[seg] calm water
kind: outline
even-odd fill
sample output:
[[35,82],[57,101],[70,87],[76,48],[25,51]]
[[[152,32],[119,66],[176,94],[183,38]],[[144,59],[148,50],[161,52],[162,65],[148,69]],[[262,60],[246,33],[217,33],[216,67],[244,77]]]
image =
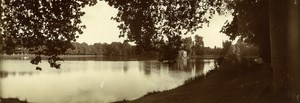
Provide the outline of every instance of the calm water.
[[192,59],[194,60],[190,60],[180,61],[173,65],[162,64],[155,60],[123,61],[95,61],[91,60],[83,61],[66,61],[62,62],[61,70],[57,70],[49,67],[48,61],[43,61],[39,66],[44,69],[41,71],[36,71],[35,66],[30,64],[28,60],[0,60],[0,97],[17,97],[23,100],[26,99],[31,102],[40,103],[72,103],[76,102],[89,103],[98,103],[109,102],[126,99],[134,99],[143,96],[148,92],[165,90],[173,88],[183,84],[184,80],[194,76],[204,74],[208,71],[213,68],[213,60]]

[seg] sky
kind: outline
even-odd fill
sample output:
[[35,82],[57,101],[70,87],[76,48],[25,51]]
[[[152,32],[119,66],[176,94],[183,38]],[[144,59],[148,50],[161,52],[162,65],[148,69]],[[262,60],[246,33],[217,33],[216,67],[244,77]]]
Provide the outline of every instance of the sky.
[[[109,6],[106,2],[100,1],[96,5],[91,7],[87,7],[82,10],[86,12],[86,13],[82,18],[82,24],[86,25],[87,28],[83,30],[83,34],[79,37],[77,41],[81,43],[84,42],[89,43],[87,44],[92,44],[100,42],[102,43],[107,42],[105,43],[118,42],[122,42],[126,39],[124,38],[119,38],[119,34],[120,30],[117,28],[118,24],[116,21],[111,20],[111,17],[117,16],[116,15],[118,11],[114,8]],[[201,29],[197,30],[193,35],[185,35],[184,37],[199,35],[203,37],[204,45],[204,46],[215,47],[213,46],[222,47],[222,42],[229,39],[226,35],[219,32],[226,21],[226,20],[230,20],[233,18],[230,16],[221,16],[215,15],[210,21],[209,27],[205,26]]]

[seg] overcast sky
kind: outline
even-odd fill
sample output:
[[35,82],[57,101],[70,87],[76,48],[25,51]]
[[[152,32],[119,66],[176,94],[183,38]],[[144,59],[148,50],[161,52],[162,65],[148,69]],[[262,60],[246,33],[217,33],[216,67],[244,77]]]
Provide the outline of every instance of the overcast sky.
[[[83,9],[86,13],[82,18],[82,22],[88,27],[82,31],[85,32],[78,38],[78,42],[85,42],[89,44],[98,43],[98,42],[105,43],[103,42],[110,43],[115,41],[120,42],[124,42],[122,41],[126,39],[124,38],[120,38],[118,37],[119,33],[119,29],[117,27],[118,23],[110,19],[112,17],[116,16],[117,12],[117,10],[111,7],[105,2],[102,1],[97,3],[97,5],[91,7],[87,7]],[[205,27],[197,31],[192,37],[194,37],[194,35],[199,35],[203,37],[205,46],[214,47],[214,46],[221,47],[222,47],[222,41],[229,39],[226,35],[219,32],[224,24],[225,20],[229,20],[233,17],[225,16],[214,16],[210,22],[209,27]]]

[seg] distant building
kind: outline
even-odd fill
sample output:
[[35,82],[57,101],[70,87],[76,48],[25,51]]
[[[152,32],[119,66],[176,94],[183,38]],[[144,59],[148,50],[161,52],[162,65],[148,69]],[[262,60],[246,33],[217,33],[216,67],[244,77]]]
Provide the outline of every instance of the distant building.
[[183,50],[179,50],[178,55],[178,59],[186,59],[187,57],[187,51]]

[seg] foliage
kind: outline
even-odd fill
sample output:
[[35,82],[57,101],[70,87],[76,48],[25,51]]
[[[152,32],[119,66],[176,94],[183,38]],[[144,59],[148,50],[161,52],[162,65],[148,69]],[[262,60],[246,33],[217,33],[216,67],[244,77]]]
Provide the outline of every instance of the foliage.
[[135,52],[133,52],[135,48],[135,47],[130,45],[128,42],[122,42],[124,43],[118,42],[112,42],[111,44],[103,43],[94,43],[93,45],[89,45],[85,43],[78,43],[76,42],[71,44],[76,48],[70,49],[69,48],[65,54],[72,55],[96,55],[113,56],[124,56],[135,55]]
[[222,50],[221,48],[213,47],[215,48],[205,47],[204,48],[204,55],[220,55],[220,54]]
[[36,2],[35,0],[4,0],[0,7],[4,10],[1,13],[1,21],[4,21],[0,24],[1,34],[4,39],[4,49],[7,54],[11,54],[12,51],[14,51],[16,46],[21,45],[26,48],[28,48],[32,51],[37,54],[53,55],[62,53],[71,47],[71,41],[75,41],[77,33],[82,34],[82,29],[86,27],[81,24],[80,17],[84,15],[84,12],[80,10],[87,5],[94,5],[97,1],[73,0],[62,0],[64,1],[56,0],[51,1],[45,0]]
[[239,36],[245,41],[248,43],[253,43],[257,45],[259,47],[260,51],[260,55],[266,62],[270,62],[270,39],[269,32],[270,34],[269,25],[269,19],[268,4],[268,0],[234,0],[230,2],[227,2],[229,5],[227,9],[232,9],[235,11],[231,13],[234,17],[232,22],[228,22],[222,29],[221,31],[231,37],[230,38],[230,39],[234,39]]
[[195,55],[204,55],[204,46],[203,37],[199,36],[200,35],[195,35],[194,39],[195,38],[194,44],[195,43],[194,47],[193,47]]
[[[199,36],[200,35],[195,35],[194,38],[194,42],[191,37],[187,37],[182,39],[182,49],[186,51],[187,51],[188,55],[189,56],[196,55],[198,56],[206,54],[204,53],[205,49],[204,46],[203,37]],[[208,49],[210,49],[209,47]]]
[[182,42],[181,40],[181,36],[174,36],[176,37],[171,37],[167,38],[170,40],[166,42],[162,41],[161,47],[159,47],[163,49],[160,49],[159,54],[160,56],[159,61],[164,62],[164,61],[172,63],[175,62],[176,58],[178,57],[178,53],[181,47]]
[[[2,53],[3,39],[2,39],[2,35],[0,34],[0,53]],[[0,29],[1,30],[1,29]],[[1,32],[1,31],[0,31]]]
[[191,37],[185,37],[187,38],[183,38],[182,41],[182,49],[187,51],[188,56],[189,56],[193,55],[193,51],[194,52],[192,48],[194,45],[194,43]]
[[259,55],[259,48],[256,46],[252,44],[246,43],[242,41],[241,41],[236,44],[239,49],[240,49],[240,53],[241,57],[258,57]]
[[229,50],[232,45],[233,44],[229,41],[225,41],[224,43],[223,41],[223,47],[220,53],[221,57],[225,57],[225,56]]
[[252,44],[246,43],[241,40],[238,40],[236,44],[232,45],[230,41],[223,42],[223,46],[224,46],[222,50],[220,58],[225,59],[234,63],[239,63],[244,61],[251,60],[258,57],[259,55],[259,48],[256,46]]
[[[136,43],[138,52],[146,52],[150,50],[154,50],[160,49],[165,50],[173,45],[176,47],[177,43],[173,44],[168,43],[174,41],[170,39],[178,38],[177,37],[187,33],[192,33],[196,30],[202,27],[202,23],[209,23],[208,17],[203,16],[207,13],[209,13],[211,17],[213,13],[220,12],[219,6],[220,8],[222,4],[219,0],[211,0],[207,1],[199,0],[146,0],[148,1],[140,0],[104,0],[111,6],[119,10],[117,16],[112,19],[120,23],[119,27],[120,31],[120,37],[127,36],[128,40]],[[217,9],[212,8],[208,5],[219,5]],[[166,43],[168,44],[162,44]]]
[[12,54],[17,46],[21,46],[28,49],[35,54],[40,55],[57,56],[55,55],[61,54],[67,51],[67,49],[72,47],[71,42],[75,41],[78,36],[77,34],[82,34],[82,29],[84,29],[86,25],[81,25],[81,21],[80,17],[84,15],[84,13],[81,9],[87,5],[91,6],[96,4],[98,2],[95,0],[38,0],[40,1],[32,0],[1,0],[0,13],[1,16],[0,21],[0,34],[3,38],[3,43],[4,45],[3,50],[8,54]]

